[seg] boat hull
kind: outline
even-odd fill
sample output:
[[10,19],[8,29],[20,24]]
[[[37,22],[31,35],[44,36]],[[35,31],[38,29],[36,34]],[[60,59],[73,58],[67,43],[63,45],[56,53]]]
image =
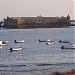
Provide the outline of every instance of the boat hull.
[[65,47],[67,46],[62,46],[61,49],[75,49],[75,45],[73,48],[73,46],[69,46]]
[[18,43],[23,43],[24,41],[25,40],[19,41],[16,40],[13,42]]
[[8,49],[11,51],[9,52],[15,51],[19,51],[23,49],[24,48],[20,47],[18,48],[12,48]]
[[65,41],[60,40],[60,41],[57,42],[64,43],[71,43],[71,41],[63,40]]
[[51,39],[47,40],[40,40],[40,39],[37,41],[42,42],[55,42],[50,40]]

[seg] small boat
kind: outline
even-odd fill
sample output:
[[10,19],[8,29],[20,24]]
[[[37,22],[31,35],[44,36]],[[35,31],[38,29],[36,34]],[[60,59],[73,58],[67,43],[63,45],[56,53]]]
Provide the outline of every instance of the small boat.
[[75,49],[75,46],[70,45],[66,46],[63,45],[61,48],[62,49]]
[[42,40],[39,39],[38,41],[41,42],[46,42],[48,41]]
[[45,40],[40,40],[40,39],[37,41],[42,42],[55,42],[50,40],[51,39]]
[[11,51],[9,52],[15,51],[19,51],[23,49],[22,47],[14,48],[11,47],[9,50]]
[[54,42],[47,42],[46,45],[50,45],[55,43]]
[[65,40],[64,41],[61,40],[57,42],[64,43],[71,43],[71,41]]
[[25,41],[23,40],[19,41],[15,40],[13,41],[16,43],[23,43]]

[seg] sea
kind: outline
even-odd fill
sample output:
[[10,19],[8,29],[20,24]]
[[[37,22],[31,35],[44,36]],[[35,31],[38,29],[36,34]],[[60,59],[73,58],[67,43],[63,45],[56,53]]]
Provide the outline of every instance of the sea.
[[[75,49],[61,49],[61,46],[66,45],[65,43],[60,43],[57,41],[62,40],[70,40],[72,44],[75,44],[75,27],[73,26],[74,27],[70,26],[72,27],[62,28],[44,28],[22,29],[0,29],[0,41],[10,41],[4,46],[2,47],[4,48],[0,48],[0,75],[27,75],[43,73],[49,72],[52,73],[50,72],[61,71],[67,71],[75,68]],[[50,39],[55,42],[53,43],[55,44],[47,45],[46,42],[41,42],[37,41],[40,39],[41,40],[46,40]],[[16,51],[10,52],[9,48],[10,50],[11,46],[13,48],[21,47],[22,45],[23,49],[19,51]],[[25,40],[25,42],[23,43],[15,43],[14,40]]]

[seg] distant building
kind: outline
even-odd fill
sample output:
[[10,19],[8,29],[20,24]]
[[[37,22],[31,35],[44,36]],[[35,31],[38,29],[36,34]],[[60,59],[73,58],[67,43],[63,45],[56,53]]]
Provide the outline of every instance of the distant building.
[[62,17],[64,16],[60,17],[56,16],[58,17],[44,17],[40,15],[41,16],[33,17],[10,17],[12,18],[8,17],[5,19],[4,18],[4,23],[5,27],[10,28],[18,28],[22,29],[29,28],[36,28],[39,27],[37,28],[42,27],[53,27],[64,26],[65,24],[69,24],[70,18],[69,14],[67,17]]
[[4,26],[8,28],[18,28],[18,24],[17,19],[14,18],[14,19],[7,16],[6,20],[4,17]]

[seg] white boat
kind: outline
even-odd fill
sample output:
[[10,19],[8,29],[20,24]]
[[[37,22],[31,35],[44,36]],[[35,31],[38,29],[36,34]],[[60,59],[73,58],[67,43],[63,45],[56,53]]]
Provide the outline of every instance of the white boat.
[[64,43],[71,43],[71,41],[67,40],[62,41],[61,39],[60,41],[57,42]]
[[11,51],[9,52],[15,51],[19,51],[23,49],[22,47],[14,48],[11,47],[9,50]]
[[55,43],[54,42],[47,42],[46,45],[50,45]]
[[13,41],[16,43],[23,43],[25,41],[23,40],[19,41],[15,40]]
[[51,40],[52,39],[44,40],[39,40],[41,39],[37,40],[40,42],[55,42]]
[[75,46],[71,45],[64,46],[64,45],[60,48],[63,49],[75,49]]

